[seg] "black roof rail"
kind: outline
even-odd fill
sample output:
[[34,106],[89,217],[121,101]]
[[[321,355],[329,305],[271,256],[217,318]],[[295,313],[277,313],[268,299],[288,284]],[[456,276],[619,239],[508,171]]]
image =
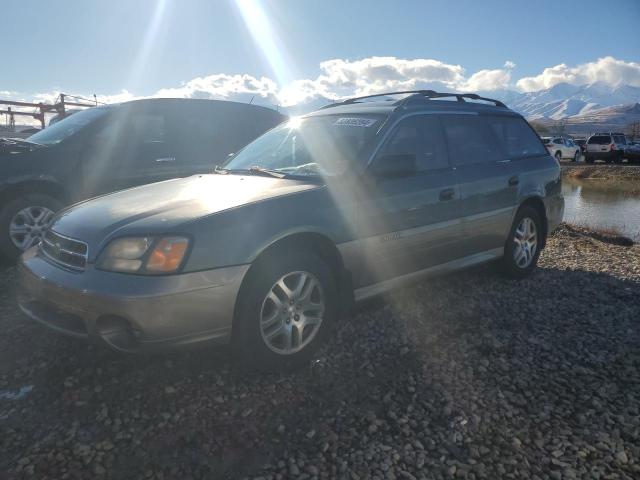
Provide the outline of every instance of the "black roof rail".
[[409,90],[407,91],[402,91],[388,92],[357,97],[350,98],[343,101],[323,106],[321,109],[331,108],[336,106],[353,104],[365,99],[379,97],[404,94],[413,94],[395,103],[399,105],[403,105],[412,100],[409,99],[425,98],[430,99],[454,97],[460,102],[464,102],[468,99],[485,101],[493,103],[496,106],[506,108],[506,105],[502,102],[498,100],[480,96],[472,93],[460,93],[438,92],[431,90]]

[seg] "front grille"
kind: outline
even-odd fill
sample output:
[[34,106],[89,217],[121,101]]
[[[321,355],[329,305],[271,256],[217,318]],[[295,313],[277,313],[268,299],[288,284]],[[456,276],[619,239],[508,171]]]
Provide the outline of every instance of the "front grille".
[[88,245],[84,242],[61,235],[49,229],[45,234],[41,243],[41,250],[46,258],[59,265],[76,270],[84,270],[87,262],[88,252]]

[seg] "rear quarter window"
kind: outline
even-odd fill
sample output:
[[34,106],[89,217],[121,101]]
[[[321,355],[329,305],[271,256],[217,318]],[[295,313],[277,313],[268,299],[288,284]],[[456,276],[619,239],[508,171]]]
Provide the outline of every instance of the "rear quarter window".
[[547,151],[536,134],[524,119],[520,117],[511,117],[493,116],[487,117],[491,128],[493,132],[496,136],[504,151],[509,158],[514,159],[542,155],[547,155]]

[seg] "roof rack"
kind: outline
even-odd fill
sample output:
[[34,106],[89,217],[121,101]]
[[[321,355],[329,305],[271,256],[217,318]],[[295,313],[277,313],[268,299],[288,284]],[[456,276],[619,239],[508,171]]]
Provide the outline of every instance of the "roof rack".
[[412,99],[423,98],[431,99],[451,97],[455,97],[458,102],[465,102],[465,99],[478,100],[490,102],[496,106],[506,108],[505,104],[498,100],[480,96],[476,94],[470,93],[463,94],[459,93],[439,92],[431,90],[409,90],[407,91],[399,91],[382,93],[350,98],[346,100],[321,107],[321,109],[325,109],[343,105],[353,104],[365,99],[379,97],[404,94],[413,94],[395,103],[398,105],[403,105],[407,103]]

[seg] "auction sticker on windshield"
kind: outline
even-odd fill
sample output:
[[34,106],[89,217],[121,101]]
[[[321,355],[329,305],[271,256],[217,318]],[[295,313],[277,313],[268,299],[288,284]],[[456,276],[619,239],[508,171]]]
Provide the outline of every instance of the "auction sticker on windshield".
[[338,119],[335,123],[335,125],[351,126],[358,127],[370,127],[375,124],[377,120],[373,119],[353,117],[351,118],[347,117],[343,117]]

